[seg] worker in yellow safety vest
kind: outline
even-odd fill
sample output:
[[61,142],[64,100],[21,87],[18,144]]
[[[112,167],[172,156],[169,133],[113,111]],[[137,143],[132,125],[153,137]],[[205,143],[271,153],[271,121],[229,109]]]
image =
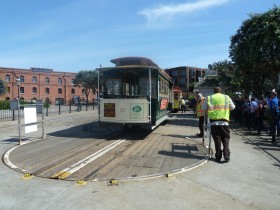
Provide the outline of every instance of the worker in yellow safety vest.
[[205,113],[205,109],[204,111],[202,107],[204,103],[204,101],[205,99],[201,93],[198,93],[197,99],[196,114],[198,118],[199,116],[199,127],[200,133],[195,134],[199,137],[203,137],[203,126],[205,118],[204,117]]
[[[221,92],[221,88],[219,87],[215,87],[214,90],[214,94],[210,96],[208,96],[204,103],[203,108],[204,110],[208,110],[208,117],[210,121],[211,129],[211,134],[214,140],[215,146],[215,153],[216,161],[219,162],[221,161],[222,155],[224,155],[224,159],[227,163],[230,159],[230,155],[229,142],[230,138],[229,121],[230,110],[234,110],[235,106],[231,98],[227,95],[222,94]],[[221,147],[221,146],[221,142],[223,145],[223,151]]]

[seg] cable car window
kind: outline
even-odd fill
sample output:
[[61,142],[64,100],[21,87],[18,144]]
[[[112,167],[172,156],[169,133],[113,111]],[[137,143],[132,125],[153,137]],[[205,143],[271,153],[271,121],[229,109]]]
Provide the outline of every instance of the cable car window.
[[124,83],[124,87],[123,85],[124,89],[124,91],[123,91],[127,97],[128,95],[129,97],[129,83]]
[[135,85],[133,83],[131,86],[131,95],[133,95],[131,96],[136,95],[135,90]]
[[107,94],[110,95],[120,95],[121,87],[121,80],[119,79],[108,79],[107,81],[106,79],[106,84]]
[[[140,95],[149,96],[149,90],[150,92],[149,83],[149,78],[147,77],[143,78],[140,78],[139,81],[139,91]],[[152,97],[156,97],[156,78],[151,78],[151,88],[152,94],[151,92]]]

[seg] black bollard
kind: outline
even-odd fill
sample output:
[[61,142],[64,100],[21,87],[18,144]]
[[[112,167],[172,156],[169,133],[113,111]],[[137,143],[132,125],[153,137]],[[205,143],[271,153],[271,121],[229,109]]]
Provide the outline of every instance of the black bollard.
[[15,121],[15,111],[13,110],[12,114],[13,112],[13,115],[12,120]]
[[48,112],[49,102],[46,102],[46,116],[48,116]]
[[59,116],[61,113],[61,104],[59,99]]

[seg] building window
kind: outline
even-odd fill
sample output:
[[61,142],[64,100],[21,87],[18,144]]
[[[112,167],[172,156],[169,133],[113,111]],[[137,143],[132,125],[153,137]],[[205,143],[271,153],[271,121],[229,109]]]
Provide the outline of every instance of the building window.
[[8,82],[10,82],[10,75],[6,75],[5,77],[5,81]]
[[50,81],[49,77],[46,77],[45,79],[45,83],[50,83]]
[[46,88],[45,90],[46,94],[49,94],[49,88]]
[[179,81],[179,86],[181,86],[185,87],[186,85],[186,78],[180,78]]
[[7,87],[6,90],[7,93],[10,93],[10,87]]
[[75,94],[75,89],[73,87],[71,90],[71,94]]
[[177,76],[177,70],[173,70],[172,72],[172,76]]
[[186,77],[186,71],[187,70],[184,69],[180,70],[180,76]]
[[62,79],[60,78],[58,78],[58,84],[62,84]]
[[37,88],[35,87],[33,87],[32,92],[33,94],[37,94]]
[[37,83],[37,77],[35,76],[33,76],[32,81],[33,83]]
[[71,80],[71,85],[74,85],[74,79]]
[[20,82],[23,83],[24,81],[24,76],[20,76]]
[[62,94],[62,88],[58,88],[58,94]]
[[23,94],[24,94],[24,87],[20,87],[20,93]]

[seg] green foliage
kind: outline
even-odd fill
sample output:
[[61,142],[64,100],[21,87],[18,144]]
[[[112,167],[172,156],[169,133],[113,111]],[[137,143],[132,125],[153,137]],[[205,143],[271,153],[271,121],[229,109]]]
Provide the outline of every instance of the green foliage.
[[226,86],[230,88],[228,89],[234,90],[238,90],[239,88],[241,79],[237,73],[236,75],[236,71],[235,66],[231,61],[224,60],[224,61],[215,62],[212,66],[213,66],[213,69],[217,71],[218,77],[216,78],[217,86]]
[[10,102],[8,101],[0,101],[0,110],[6,110],[10,109]]
[[97,75],[97,71],[91,70],[83,70],[79,72],[78,73],[74,80],[74,85],[76,86],[83,87],[85,92],[84,92],[86,96],[88,102],[88,96],[91,90],[92,90],[94,94],[97,87],[97,79],[98,81]]
[[189,97],[188,95],[188,100],[190,101],[196,98],[195,97],[194,95],[190,95]]
[[260,95],[268,89],[277,88],[277,75],[280,71],[280,7],[274,7],[274,8],[262,14],[251,14],[249,19],[244,21],[235,35],[231,37],[231,43],[229,52],[232,59],[236,66],[235,73],[240,82],[240,86],[247,92],[254,91],[256,95]]
[[44,102],[43,105],[44,108],[47,108],[48,107],[49,109],[50,105],[50,104],[46,102]]

